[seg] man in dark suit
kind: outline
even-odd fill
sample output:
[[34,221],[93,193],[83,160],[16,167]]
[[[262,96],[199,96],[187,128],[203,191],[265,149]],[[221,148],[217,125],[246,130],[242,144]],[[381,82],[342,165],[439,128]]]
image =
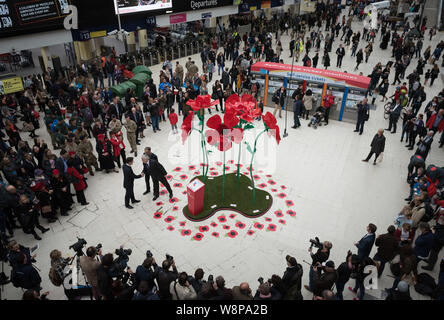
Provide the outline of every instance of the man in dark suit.
[[396,229],[392,224],[387,229],[388,233],[379,235],[375,242],[375,246],[378,247],[377,252],[373,259],[380,262],[378,270],[378,278],[381,277],[386,263],[391,261],[396,256],[398,247],[398,241],[394,234]]
[[123,165],[122,168],[124,175],[124,185],[123,185],[126,190],[125,197],[125,207],[129,209],[133,209],[133,208],[130,204],[129,205],[130,199],[132,203],[136,203],[140,202],[140,200],[136,200],[134,194],[134,180],[140,178],[144,176],[144,175],[143,171],[140,175],[135,175],[131,167],[133,163],[134,158],[132,157],[128,157],[126,161],[126,164]]
[[108,115],[111,120],[112,116],[112,115],[116,115],[116,118],[121,121],[122,121],[122,116],[124,112],[124,110],[123,106],[121,102],[118,102],[116,97],[114,97],[111,104],[110,104],[108,112]]
[[60,157],[57,158],[55,162],[55,168],[59,171],[62,176],[66,176],[66,171],[68,167],[67,160],[68,162],[69,156],[69,155],[67,151],[63,149],[62,149],[60,153]]
[[431,148],[431,146],[433,142],[433,136],[434,132],[431,130],[430,130],[425,137],[421,137],[420,140],[417,145],[419,146],[414,154],[421,155],[425,161]]
[[374,224],[370,223],[367,227],[367,232],[368,232],[359,242],[355,243],[355,245],[358,249],[358,257],[360,261],[362,261],[366,258],[369,257],[371,250],[375,241],[375,233],[377,229],[377,228]]
[[361,103],[360,102],[357,106],[357,119],[356,128],[353,132],[359,132],[360,135],[362,135],[364,127],[365,121],[369,120],[368,119],[369,110],[369,106],[367,103],[367,98],[364,98]]
[[150,156],[149,161],[149,171],[148,171],[153,180],[154,196],[153,201],[155,201],[159,196],[159,182],[161,182],[165,187],[169,193],[170,200],[173,196],[173,192],[166,178],[167,173],[165,169],[158,161],[153,158],[155,157]]
[[144,195],[148,194],[150,191],[150,181],[149,183],[150,178],[150,174],[149,159],[151,158],[156,161],[158,161],[158,156],[151,152],[151,148],[147,146],[144,150],[144,156],[142,156],[143,167],[144,167],[143,171],[145,175],[146,191],[142,194]]
[[[389,120],[389,128],[385,129],[388,131],[391,131],[391,134],[396,133],[397,125],[398,120],[399,120],[402,108],[400,104],[400,100],[398,99],[395,103],[395,104],[391,109],[389,112],[390,113]],[[392,126],[393,127],[393,131],[390,130],[392,130]]]

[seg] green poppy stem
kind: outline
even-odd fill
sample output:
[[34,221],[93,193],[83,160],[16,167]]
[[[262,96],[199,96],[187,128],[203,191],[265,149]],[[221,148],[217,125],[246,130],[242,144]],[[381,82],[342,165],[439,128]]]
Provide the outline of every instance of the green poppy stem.
[[237,172],[237,185],[239,189],[240,183],[240,165],[241,155],[241,151],[242,143],[239,143],[239,151],[238,155]]
[[222,201],[224,201],[225,189],[225,156],[226,152],[224,150],[223,155],[223,180],[222,197]]
[[257,142],[260,136],[268,130],[264,130],[256,137],[255,141],[252,155],[250,165],[250,175],[252,183],[253,189],[253,204],[255,201],[255,185],[253,175],[253,165],[254,157],[256,152],[256,148]]

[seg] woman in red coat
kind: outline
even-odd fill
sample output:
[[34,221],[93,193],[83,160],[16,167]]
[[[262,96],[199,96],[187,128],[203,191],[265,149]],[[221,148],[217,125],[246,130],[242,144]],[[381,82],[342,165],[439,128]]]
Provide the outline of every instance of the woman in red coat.
[[113,154],[114,160],[118,165],[119,168],[121,168],[120,157],[122,157],[123,163],[126,163],[125,146],[124,142],[123,141],[122,133],[120,130],[117,134],[111,133],[110,136],[110,141],[113,147]]
[[440,112],[434,112],[433,114],[427,122],[426,125],[426,127],[436,133],[437,131],[442,132],[444,128],[444,110],[442,109],[438,111]]
[[87,205],[89,204],[86,200],[84,193],[84,189],[85,190],[87,186],[83,176],[73,167],[72,162],[68,162],[67,174],[71,181],[74,187],[76,192],[77,200],[81,205]]

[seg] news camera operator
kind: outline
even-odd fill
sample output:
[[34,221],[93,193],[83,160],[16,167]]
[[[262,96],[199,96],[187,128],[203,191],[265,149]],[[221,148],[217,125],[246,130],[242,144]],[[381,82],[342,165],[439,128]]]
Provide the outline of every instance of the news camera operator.
[[[158,295],[161,300],[171,300],[172,298],[170,291],[170,284],[177,279],[179,275],[175,264],[174,257],[167,255],[167,259],[163,261],[162,266],[158,273],[156,278],[159,289]],[[172,268],[172,271],[169,269]]]
[[155,285],[154,281],[158,274],[160,270],[160,268],[157,264],[151,252],[148,250],[146,254],[147,258],[143,261],[142,265],[140,265],[136,268],[135,277],[135,283],[138,288],[139,286],[141,281],[145,281],[148,282],[148,286],[152,288],[156,286]]
[[321,297],[324,290],[331,290],[333,286],[336,282],[338,277],[337,271],[336,271],[334,262],[330,260],[323,265],[318,262],[316,266],[312,266],[313,272],[314,272],[313,279],[313,293],[314,297]]
[[96,301],[99,299],[98,278],[98,270],[100,266],[100,262],[97,258],[97,256],[102,257],[102,253],[101,248],[97,248],[93,246],[89,246],[86,251],[86,255],[81,256],[79,260],[80,267],[82,271],[85,275],[87,282],[91,285],[92,291],[92,295]]
[[[321,243],[318,237],[315,237],[315,239],[310,239],[311,246],[308,250],[312,258],[312,262],[311,267],[315,266],[320,265],[328,260],[330,255],[330,251],[332,248],[332,243],[328,241]],[[309,285],[304,285],[305,289],[311,292],[313,291],[313,278],[314,272],[313,268],[310,268],[309,275]],[[313,246],[319,249],[313,254]]]
[[103,256],[101,263],[97,270],[97,280],[98,290],[103,300],[113,300],[114,298],[112,291],[113,278],[111,275],[111,271],[113,264],[114,259],[112,253],[108,253]]

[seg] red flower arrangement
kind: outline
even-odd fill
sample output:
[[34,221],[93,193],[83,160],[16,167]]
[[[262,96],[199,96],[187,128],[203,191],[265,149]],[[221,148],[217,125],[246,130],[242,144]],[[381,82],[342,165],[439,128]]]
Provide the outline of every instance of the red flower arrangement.
[[192,239],[192,240],[201,241],[203,239],[204,235],[201,233],[196,233]]
[[207,226],[201,226],[198,228],[200,232],[205,232],[209,231],[209,227]]
[[234,225],[240,229],[243,229],[247,226],[245,224],[239,221]]
[[260,230],[262,230],[264,227],[264,225],[260,223],[256,222],[254,225],[254,227]]
[[231,238],[235,238],[238,234],[238,232],[234,230],[232,230],[225,235]]
[[181,231],[181,235],[183,236],[187,236],[191,235],[191,230],[187,229],[182,229]]
[[272,231],[272,232],[276,231],[276,225],[272,224],[269,224],[267,228],[267,231]]

